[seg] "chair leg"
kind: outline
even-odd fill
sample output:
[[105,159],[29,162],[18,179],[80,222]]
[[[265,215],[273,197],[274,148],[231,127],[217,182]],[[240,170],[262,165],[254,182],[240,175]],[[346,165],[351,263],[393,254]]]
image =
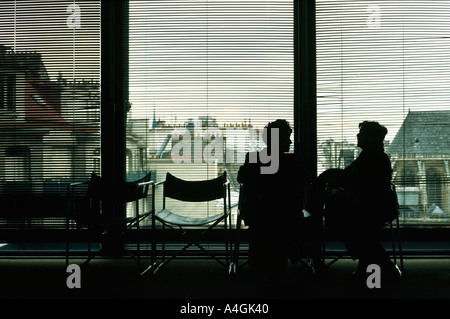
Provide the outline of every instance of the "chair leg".
[[239,266],[239,262],[240,246],[240,238],[241,222],[242,222],[240,214],[238,214],[236,222],[236,236],[234,248],[234,256],[233,260],[234,260],[235,273],[236,273]]
[[394,264],[397,264],[397,256],[396,245],[395,241],[396,241],[395,235],[393,227],[392,222],[390,222],[389,225],[391,233],[391,240],[393,255]]
[[[160,267],[157,263],[156,249],[156,245],[155,216],[153,212],[151,215],[152,220],[151,221],[151,253],[150,260],[151,258],[150,264],[144,271],[140,272],[140,276],[144,275],[148,272],[156,267],[156,269],[152,271],[154,275],[157,272]],[[154,201],[151,206],[154,207]]]
[[69,245],[70,240],[69,233],[69,220],[70,219],[66,218],[66,246],[65,244],[66,252],[66,270],[69,264],[69,256],[70,252],[69,249],[70,243]]
[[226,265],[229,270],[230,263],[229,252],[228,228],[228,224],[227,217],[225,217],[224,220],[225,242],[225,253]]
[[[151,233],[151,264],[154,264],[156,260],[156,245],[155,226],[155,217],[153,212],[151,218],[152,218]],[[152,203],[152,207],[154,207],[154,203]]]
[[340,259],[340,257],[338,256],[336,257],[331,261],[327,263],[326,262],[326,253],[327,233],[327,228],[326,221],[325,219],[324,224],[322,231],[322,243],[321,247],[322,255],[321,261],[322,265],[320,265],[324,268],[329,267]]
[[399,218],[397,215],[396,221],[397,233],[398,245],[400,264],[400,268],[403,273],[404,271],[403,252],[402,247],[402,243],[401,232],[400,227]]
[[[178,256],[182,255],[187,249],[193,245],[197,246],[203,253],[214,259],[222,265],[227,268],[230,274],[233,267],[230,262],[230,258],[229,254],[230,250],[228,241],[226,239],[226,259],[225,263],[217,256],[213,255],[200,244],[199,243],[199,239],[206,234],[209,230],[217,225],[220,221],[217,221],[209,227],[200,233],[190,239],[188,243],[181,249],[174,253],[166,259],[165,256],[165,241],[163,237],[165,228],[166,227],[165,223],[162,223],[162,259],[161,263],[154,262],[143,272],[140,274],[143,275],[154,268],[153,274],[156,274],[160,269]],[[226,227],[227,232],[228,230],[228,225],[225,219]],[[184,234],[184,229],[180,228],[183,232]],[[225,235],[228,236],[228,234]]]
[[161,262],[158,265],[157,262],[156,262],[148,267],[148,268],[141,273],[141,275],[143,275],[154,268],[154,269],[152,272],[154,276],[160,269],[166,265],[171,261],[188,249],[188,248],[194,244],[194,242],[191,242],[183,247],[182,249],[175,253],[167,259],[163,258]]
[[88,259],[86,260],[90,261],[92,259],[91,256],[92,251],[91,250],[91,235],[89,230],[88,239]]
[[140,235],[139,237],[140,231],[140,226],[139,207],[139,202],[137,199],[136,204],[136,217],[137,221],[136,226],[136,235],[137,253],[136,259],[137,263],[137,271],[139,274],[141,261],[140,255],[141,257],[140,248]]
[[165,239],[164,235],[165,231],[165,226],[163,223],[162,228],[161,238],[162,240],[162,259],[164,262],[165,258]]

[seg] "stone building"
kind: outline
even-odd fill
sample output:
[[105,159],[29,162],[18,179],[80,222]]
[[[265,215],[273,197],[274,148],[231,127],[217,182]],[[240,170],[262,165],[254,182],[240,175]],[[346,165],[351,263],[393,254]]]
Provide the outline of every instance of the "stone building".
[[390,156],[394,172],[394,179],[399,196],[399,200],[404,216],[414,218],[437,218],[442,217],[447,218],[450,211],[450,185],[449,181],[450,173],[449,169],[450,155],[450,111],[409,111],[401,127],[387,150]]

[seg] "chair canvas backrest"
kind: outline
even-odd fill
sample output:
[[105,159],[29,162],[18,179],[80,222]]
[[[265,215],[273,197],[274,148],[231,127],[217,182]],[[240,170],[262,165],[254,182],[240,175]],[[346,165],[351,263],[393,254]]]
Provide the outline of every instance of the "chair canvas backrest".
[[122,187],[118,192],[116,199],[123,202],[128,202],[133,201],[147,197],[149,186],[148,184],[140,187],[136,186],[140,183],[150,181],[152,173],[151,172],[142,178],[135,181],[125,182]]
[[142,178],[138,180],[129,182],[124,182],[121,187],[114,190],[107,187],[106,186],[103,179],[99,176],[93,172],[90,179],[87,193],[90,198],[95,202],[106,200],[111,200],[124,203],[147,197],[149,186],[150,185],[146,185],[138,188],[137,185],[138,183],[150,181],[152,173],[151,172]]
[[176,177],[167,172],[164,184],[164,197],[168,197],[176,200],[192,202],[198,202],[209,201],[217,199],[224,198],[225,194],[225,190],[224,185],[226,181],[226,173],[225,173],[218,177],[210,180],[194,181],[187,181]]
[[99,176],[94,172],[92,172],[89,183],[87,191],[87,195],[92,198],[99,200],[103,199],[105,197],[105,193],[103,185],[103,181],[101,177]]
[[99,176],[94,172],[92,172],[88,186],[87,193],[87,195],[90,201],[91,210],[99,215],[100,211],[100,206],[101,208],[100,202],[104,200],[107,194],[103,185],[104,184],[102,178]]

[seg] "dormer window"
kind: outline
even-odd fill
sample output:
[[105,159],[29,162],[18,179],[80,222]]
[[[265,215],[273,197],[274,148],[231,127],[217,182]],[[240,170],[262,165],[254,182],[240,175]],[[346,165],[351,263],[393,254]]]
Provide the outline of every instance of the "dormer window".
[[15,111],[16,89],[16,78],[14,74],[0,73],[0,110]]
[[45,106],[46,104],[44,100],[38,95],[37,94],[33,94],[32,97],[36,103],[37,103],[42,106]]

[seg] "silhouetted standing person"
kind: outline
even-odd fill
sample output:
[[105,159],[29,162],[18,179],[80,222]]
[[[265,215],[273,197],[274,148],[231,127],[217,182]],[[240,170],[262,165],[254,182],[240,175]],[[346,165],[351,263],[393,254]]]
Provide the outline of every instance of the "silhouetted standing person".
[[[250,267],[268,276],[276,275],[285,269],[289,257],[293,260],[297,257],[300,249],[299,236],[302,220],[302,208],[304,197],[306,177],[299,160],[294,154],[286,154],[289,150],[292,143],[290,137],[292,130],[286,120],[277,120],[268,124],[266,128],[267,135],[264,139],[268,147],[262,151],[246,154],[246,159],[238,173],[238,181],[241,185],[241,192],[240,207],[241,213],[250,233],[249,262]],[[270,162],[266,161],[270,154]]]

